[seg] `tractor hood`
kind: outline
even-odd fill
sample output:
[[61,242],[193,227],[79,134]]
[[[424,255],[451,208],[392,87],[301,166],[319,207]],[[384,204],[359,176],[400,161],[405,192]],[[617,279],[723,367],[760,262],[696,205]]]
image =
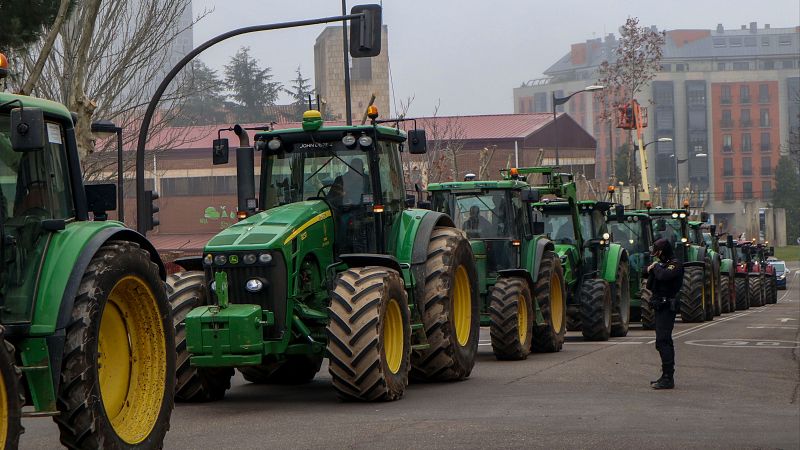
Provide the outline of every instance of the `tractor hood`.
[[[312,200],[279,206],[254,215],[222,231],[209,241],[205,248],[205,252],[244,250],[277,249],[289,244],[291,240],[300,235],[310,226],[325,220],[331,220],[331,211],[326,203],[320,200]],[[332,222],[330,228],[332,234]]]

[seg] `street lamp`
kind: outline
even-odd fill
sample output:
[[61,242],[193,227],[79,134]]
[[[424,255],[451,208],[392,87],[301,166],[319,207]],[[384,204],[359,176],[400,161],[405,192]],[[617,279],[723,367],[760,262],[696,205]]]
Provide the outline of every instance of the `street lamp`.
[[590,85],[565,97],[556,97],[554,91],[552,94],[552,107],[555,135],[555,148],[556,166],[560,166],[559,153],[559,141],[558,126],[556,116],[556,107],[565,103],[571,99],[575,95],[582,92],[590,92],[602,90],[606,86],[596,85]]
[[[662,143],[668,142],[672,142],[674,140],[671,138],[667,137],[664,137],[660,138],[656,139],[658,140],[651,141],[645,144],[644,144],[643,148],[645,148],[649,145],[657,142]],[[675,156],[670,156],[673,157]]]
[[99,120],[91,124],[91,132],[97,137],[102,139],[111,137],[114,134],[116,134],[117,140],[117,162],[118,168],[117,185],[118,203],[117,208],[119,221],[124,223],[124,214],[123,175],[124,171],[123,169],[122,128],[117,126],[112,122],[108,120]]
[[[679,172],[679,165],[688,161],[690,159],[678,159],[674,153],[669,157],[675,159],[676,179],[676,192],[680,193]],[[695,157],[699,158],[703,158],[709,156],[705,153],[695,153]],[[678,197],[678,204],[680,204],[680,200]],[[673,139],[667,138],[671,141]]]

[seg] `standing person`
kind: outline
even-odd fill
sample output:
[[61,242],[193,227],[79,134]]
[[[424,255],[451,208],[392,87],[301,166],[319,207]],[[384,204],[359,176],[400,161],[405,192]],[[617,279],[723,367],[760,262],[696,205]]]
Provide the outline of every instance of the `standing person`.
[[668,240],[662,238],[655,241],[651,254],[655,260],[647,269],[648,280],[647,286],[652,292],[651,305],[655,313],[656,348],[660,355],[662,366],[662,376],[657,380],[651,382],[651,388],[656,389],[674,389],[675,355],[672,334],[675,318],[679,305],[678,297],[683,279],[683,267],[681,262],[673,256],[672,246]]

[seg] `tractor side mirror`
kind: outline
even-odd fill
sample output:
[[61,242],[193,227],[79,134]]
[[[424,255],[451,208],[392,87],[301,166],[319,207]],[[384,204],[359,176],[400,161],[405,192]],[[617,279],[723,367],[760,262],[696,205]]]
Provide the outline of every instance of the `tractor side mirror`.
[[227,138],[223,138],[221,139],[215,139],[213,142],[212,159],[213,157],[213,165],[220,165],[227,164],[229,160],[229,143]]
[[532,223],[532,231],[533,235],[544,235],[545,233],[545,226],[544,222],[539,221],[535,221],[533,222]]
[[705,212],[701,212],[700,219],[701,217],[701,222],[708,222],[709,220],[709,213],[704,211]]
[[[44,137],[45,133],[43,111],[39,108],[16,108],[11,111],[10,118],[11,118],[10,137],[11,143],[13,150],[17,152],[40,151],[44,149],[45,145]],[[62,139],[59,134],[58,139]]]
[[427,143],[426,139],[425,130],[419,129],[415,129],[408,132],[408,141],[409,153],[414,154],[425,154],[427,150]]
[[718,227],[714,224],[711,224],[709,227],[710,233],[712,236],[716,236],[716,227]]
[[621,223],[625,221],[625,214],[624,216],[625,210],[624,205],[618,204],[615,207],[616,220]]
[[104,220],[107,216],[107,211],[112,211],[117,209],[117,198],[116,185],[111,182],[106,184],[92,184],[84,186],[89,210],[94,214],[96,220]]
[[537,203],[540,199],[540,193],[538,190],[529,188],[521,192],[521,201],[529,203]]
[[350,54],[353,58],[372,57],[379,55],[381,51],[382,17],[382,6],[375,4],[370,4],[366,5],[356,5],[351,10],[351,14],[363,14],[362,17],[351,19],[350,28]]
[[732,250],[730,251],[734,251],[734,249],[733,236],[729,234],[727,237],[726,243],[728,248]]

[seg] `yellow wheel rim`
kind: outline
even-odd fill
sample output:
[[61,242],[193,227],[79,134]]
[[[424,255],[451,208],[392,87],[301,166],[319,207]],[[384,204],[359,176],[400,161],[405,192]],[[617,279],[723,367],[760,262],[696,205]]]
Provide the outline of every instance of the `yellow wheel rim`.
[[561,282],[555,271],[552,272],[550,283],[550,293],[549,297],[551,322],[553,328],[556,333],[560,332],[562,328],[563,317],[564,313],[563,306],[563,295]]
[[110,293],[102,315],[98,340],[98,372],[99,386],[104,409],[114,430],[121,439],[129,444],[137,444],[146,439],[153,429],[160,413],[166,382],[166,343],[161,317],[155,296],[147,284],[138,276],[127,276],[118,281]]
[[383,342],[384,356],[389,370],[394,374],[398,373],[402,362],[404,341],[403,330],[403,322],[399,304],[395,299],[391,299],[388,304],[386,310],[383,323]]
[[527,304],[526,300],[524,296],[520,295],[518,299],[518,311],[517,315],[518,319],[518,331],[520,343],[525,344],[528,332],[527,322],[528,324]]
[[[8,424],[10,415],[9,406],[9,399],[4,378],[0,375],[0,420],[2,421],[0,424],[0,448],[5,449],[8,436]],[[0,346],[5,343],[0,342]]]
[[472,313],[470,281],[466,270],[463,265],[456,268],[452,301],[454,318],[452,320],[455,326],[456,336],[459,345],[464,346],[468,343],[471,332],[471,319]]

